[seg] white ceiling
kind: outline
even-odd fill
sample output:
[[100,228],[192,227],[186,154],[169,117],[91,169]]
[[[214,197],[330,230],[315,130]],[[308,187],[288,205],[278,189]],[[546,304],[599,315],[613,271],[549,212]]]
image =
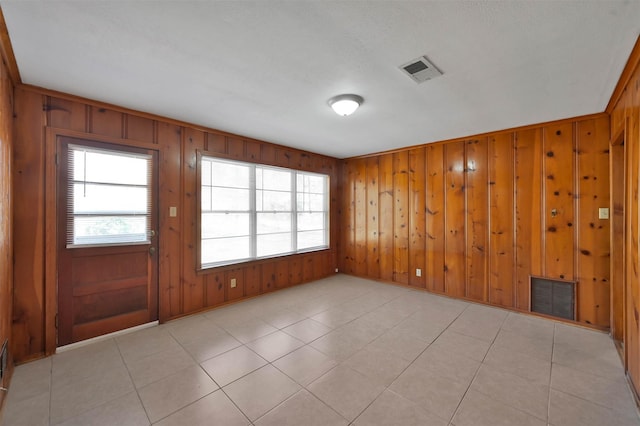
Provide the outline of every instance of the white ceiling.
[[[1,1],[1,5],[23,82],[163,116],[341,158],[597,112],[604,110],[640,31],[640,1],[341,1]],[[397,66],[425,54],[445,75],[419,85],[402,73]],[[327,106],[327,99],[346,92],[364,96],[364,105],[351,117],[339,117]]]

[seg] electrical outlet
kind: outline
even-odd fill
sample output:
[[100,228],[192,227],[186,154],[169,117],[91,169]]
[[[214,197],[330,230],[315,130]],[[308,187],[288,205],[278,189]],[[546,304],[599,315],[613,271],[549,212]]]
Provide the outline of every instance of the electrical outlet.
[[338,273],[339,271],[339,269],[337,268],[335,268],[335,272]]
[[421,277],[422,273],[421,269],[417,268],[419,269],[416,269],[416,275],[417,277]]
[[230,284],[231,288],[236,288],[237,284],[237,282],[236,278],[232,278]]
[[172,205],[169,209],[169,216],[172,217],[176,217],[177,215],[177,207],[173,206]]

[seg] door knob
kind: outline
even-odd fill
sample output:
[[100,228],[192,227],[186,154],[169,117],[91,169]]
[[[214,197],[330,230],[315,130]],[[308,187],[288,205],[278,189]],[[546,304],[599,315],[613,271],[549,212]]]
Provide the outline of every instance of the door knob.
[[156,248],[153,246],[152,245],[149,249],[149,251],[150,255],[154,255],[156,251]]

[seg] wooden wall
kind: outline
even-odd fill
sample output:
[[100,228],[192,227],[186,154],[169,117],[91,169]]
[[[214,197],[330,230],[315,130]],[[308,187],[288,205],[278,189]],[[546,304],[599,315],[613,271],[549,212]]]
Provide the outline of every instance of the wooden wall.
[[[14,174],[15,190],[14,210],[21,213],[15,217],[15,283],[13,329],[15,359],[21,361],[52,353],[55,347],[55,203],[55,143],[56,135],[66,135],[151,148],[159,151],[159,222],[159,316],[161,321],[220,305],[228,302],[317,279],[335,272],[337,258],[338,163],[336,159],[189,125],[19,85],[15,92],[16,101]],[[331,250],[248,263],[196,273],[196,187],[196,150],[206,151],[224,157],[329,174],[331,181]],[[178,217],[169,217],[169,206],[177,207]],[[228,284],[231,278],[236,278],[238,286],[232,290]]]
[[534,276],[577,282],[577,321],[604,328],[609,326],[609,220],[599,220],[598,207],[609,208],[609,117],[605,114],[592,116],[399,150],[394,152],[345,160],[342,171],[342,197],[340,270],[346,273],[393,282],[430,291],[523,311],[529,311],[529,279]]
[[623,336],[626,365],[633,387],[640,395],[640,271],[640,225],[638,216],[640,211],[639,198],[640,178],[640,38],[639,38],[614,93],[607,109],[611,116],[611,132],[612,152],[620,153],[614,157],[611,169],[611,179],[614,196],[612,207],[619,226],[614,226],[611,236],[612,246],[616,255],[612,259],[613,283],[612,294],[614,305],[623,313],[616,319],[619,323],[618,328]]
[[[10,78],[4,61],[0,61],[0,347],[5,340],[9,340],[10,348],[13,344],[11,337],[11,322],[13,275],[13,252],[12,207],[13,196],[12,185],[12,178],[13,134],[12,130],[13,100],[13,84]],[[7,388],[10,375],[10,370],[0,381],[0,387]],[[6,392],[0,391],[0,407],[2,407]],[[8,362],[11,369],[12,363]]]

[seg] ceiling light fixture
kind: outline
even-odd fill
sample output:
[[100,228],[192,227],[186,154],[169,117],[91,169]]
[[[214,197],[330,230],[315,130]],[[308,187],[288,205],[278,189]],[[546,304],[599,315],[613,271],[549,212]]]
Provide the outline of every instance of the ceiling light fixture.
[[339,115],[344,116],[348,116],[352,114],[364,101],[364,100],[361,96],[353,94],[342,94],[344,95],[339,95],[332,98],[328,102],[332,109]]

